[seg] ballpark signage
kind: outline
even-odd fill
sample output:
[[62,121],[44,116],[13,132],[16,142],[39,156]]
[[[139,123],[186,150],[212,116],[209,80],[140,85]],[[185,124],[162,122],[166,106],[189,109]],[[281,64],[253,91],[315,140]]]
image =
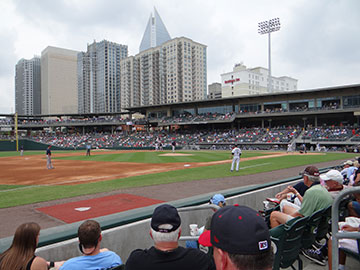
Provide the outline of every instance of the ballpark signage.
[[224,81],[225,84],[232,83],[240,81],[240,79],[238,78],[234,79]]

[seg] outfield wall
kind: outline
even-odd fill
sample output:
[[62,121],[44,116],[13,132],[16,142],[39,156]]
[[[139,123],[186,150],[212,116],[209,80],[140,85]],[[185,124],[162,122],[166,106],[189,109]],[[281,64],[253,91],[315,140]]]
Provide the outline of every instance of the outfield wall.
[[[22,145],[24,147],[24,151],[35,150],[46,150],[47,146],[49,145],[45,144],[26,139],[19,139],[19,140],[18,144],[19,150]],[[16,151],[16,140],[0,140],[0,151]],[[55,147],[57,146],[52,146],[52,150],[66,150],[65,148]]]

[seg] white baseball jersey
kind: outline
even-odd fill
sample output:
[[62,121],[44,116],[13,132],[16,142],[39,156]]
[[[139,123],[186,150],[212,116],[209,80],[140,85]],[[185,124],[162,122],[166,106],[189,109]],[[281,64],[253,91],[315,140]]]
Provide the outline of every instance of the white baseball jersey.
[[241,153],[242,153],[240,148],[236,147],[232,150],[232,152],[233,156],[236,157],[240,157]]

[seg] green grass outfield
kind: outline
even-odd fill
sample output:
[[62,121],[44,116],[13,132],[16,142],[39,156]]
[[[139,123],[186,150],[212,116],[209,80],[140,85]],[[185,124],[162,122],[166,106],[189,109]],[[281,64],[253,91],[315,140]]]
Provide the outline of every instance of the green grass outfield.
[[[104,181],[93,183],[82,184],[67,186],[18,186],[0,185],[0,208],[9,207],[83,195],[109,191],[126,188],[156,185],[177,182],[181,182],[197,180],[202,180],[227,177],[239,175],[246,175],[266,172],[298,166],[330,161],[350,159],[354,158],[357,154],[341,153],[325,153],[321,155],[289,155],[278,157],[255,160],[241,161],[240,166],[242,169],[238,172],[230,173],[230,163],[206,167],[190,168],[174,171],[117,179]],[[173,162],[204,162],[229,159],[230,155],[228,151],[177,151],[177,153],[190,153],[194,156],[165,157],[159,156],[160,152],[143,152],[127,153],[95,155],[90,157],[80,156],[76,156],[66,157],[66,159],[79,160],[90,160],[102,162],[110,161],[125,162],[143,162],[150,163]],[[256,152],[244,151],[242,158],[270,154],[267,152]],[[19,155],[15,152],[0,152],[0,157],[5,158],[8,156]],[[60,153],[60,151],[53,151],[53,157],[56,158],[56,153]],[[32,154],[44,154],[43,150]],[[30,155],[31,151],[24,154]]]

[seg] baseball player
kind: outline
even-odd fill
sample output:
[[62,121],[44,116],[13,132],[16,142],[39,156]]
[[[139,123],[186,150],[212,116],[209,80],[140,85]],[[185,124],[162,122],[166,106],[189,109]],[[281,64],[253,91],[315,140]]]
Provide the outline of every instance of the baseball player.
[[172,147],[172,152],[175,152],[176,144],[176,142],[174,141],[171,143]]
[[86,146],[86,156],[90,156],[91,146],[91,145],[89,142]]
[[231,172],[233,172],[235,163],[236,163],[236,170],[238,173],[239,169],[239,165],[241,153],[242,153],[240,148],[238,147],[240,146],[234,146],[236,147],[232,149],[232,156],[233,158],[231,168]]
[[54,169],[53,165],[52,167],[51,156],[51,145],[49,145],[46,151],[47,161],[47,169]]

